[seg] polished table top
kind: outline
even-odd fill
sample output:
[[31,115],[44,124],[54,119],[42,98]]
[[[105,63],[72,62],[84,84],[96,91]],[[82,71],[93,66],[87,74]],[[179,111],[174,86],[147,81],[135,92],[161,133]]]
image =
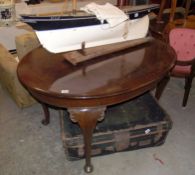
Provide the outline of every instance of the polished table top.
[[[18,76],[21,81],[31,92],[35,92],[52,98],[53,97],[61,99],[67,98],[72,99],[79,99],[86,100],[87,106],[95,105],[87,102],[87,100],[94,99],[99,100],[96,105],[103,105],[105,101],[101,101],[101,98],[115,96],[128,93],[130,96],[134,97],[140,89],[146,89],[158,81],[167,73],[174,63],[175,55],[172,49],[168,46],[159,41],[154,40],[154,41],[119,52],[100,57],[81,63],[76,66],[72,65],[64,58],[63,54],[54,54],[47,52],[44,48],[40,47],[31,52],[19,63],[18,70]],[[52,102],[47,102],[61,107],[76,106],[77,104],[69,104],[63,103],[55,104]],[[109,104],[113,102],[105,102]],[[80,108],[82,104],[78,105]]]
[[[68,62],[64,57],[63,53],[57,54],[50,53],[41,47],[34,50],[24,57],[20,62],[17,70],[19,79],[23,84],[31,93],[31,94],[41,102],[43,106],[47,104],[67,109],[73,122],[77,122],[81,128],[84,137],[85,149],[85,157],[86,163],[84,167],[85,171],[89,173],[93,171],[93,167],[91,163],[91,143],[93,131],[98,121],[102,120],[107,106],[129,100],[139,95],[156,87],[157,83],[165,76],[174,65],[176,58],[175,52],[168,45],[157,40],[153,40],[144,44],[114,53],[102,56],[80,63],[75,66]],[[44,110],[46,114],[45,121],[49,122],[48,112],[45,106]]]

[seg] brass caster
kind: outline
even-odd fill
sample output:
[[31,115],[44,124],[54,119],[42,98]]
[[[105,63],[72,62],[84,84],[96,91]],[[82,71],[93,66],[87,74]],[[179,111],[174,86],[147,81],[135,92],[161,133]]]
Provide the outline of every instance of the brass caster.
[[93,170],[93,166],[91,165],[85,165],[84,167],[84,171],[87,173],[91,173]]

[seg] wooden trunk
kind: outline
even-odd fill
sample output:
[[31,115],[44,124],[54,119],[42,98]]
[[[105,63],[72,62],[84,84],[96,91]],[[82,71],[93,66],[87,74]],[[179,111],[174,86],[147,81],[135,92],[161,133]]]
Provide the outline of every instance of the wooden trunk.
[[[158,104],[151,94],[147,93],[127,102],[112,106],[108,107],[105,115],[105,119],[97,124],[96,128],[93,135],[92,148],[92,156],[104,155],[121,151],[126,151],[155,146],[158,146],[164,143],[169,130],[171,130],[172,122],[167,114]],[[67,157],[70,160],[75,160],[79,159],[84,158],[84,150],[83,137],[80,129],[78,125],[72,122],[69,117],[67,112],[65,110],[65,116],[61,116],[62,139]]]

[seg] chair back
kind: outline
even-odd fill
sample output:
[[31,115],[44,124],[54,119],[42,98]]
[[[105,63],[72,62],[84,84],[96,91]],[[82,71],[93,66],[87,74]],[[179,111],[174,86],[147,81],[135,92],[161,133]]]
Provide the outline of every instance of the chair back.
[[182,104],[183,108],[184,107],[186,106],[192,84],[193,79],[195,76],[195,29],[185,28],[175,28],[171,30],[169,34],[169,42],[170,44],[174,49],[177,55],[177,60],[175,65],[171,71],[171,75],[177,77],[185,78],[185,87],[184,85],[185,91]]
[[171,30],[169,36],[169,42],[170,44],[174,49],[177,55],[177,59],[181,61],[189,61],[195,58],[195,29],[183,28],[175,28]]
[[[177,6],[177,1],[179,0],[171,0],[171,7],[170,11],[169,22],[172,22],[173,21],[175,17],[175,13]],[[157,18],[157,20],[159,23],[162,19],[163,12],[165,8],[165,5],[169,2],[170,4],[170,0],[161,0],[160,6],[160,10]],[[186,19],[188,15],[190,7],[192,0],[184,0],[185,4],[186,4],[185,9],[184,19]]]

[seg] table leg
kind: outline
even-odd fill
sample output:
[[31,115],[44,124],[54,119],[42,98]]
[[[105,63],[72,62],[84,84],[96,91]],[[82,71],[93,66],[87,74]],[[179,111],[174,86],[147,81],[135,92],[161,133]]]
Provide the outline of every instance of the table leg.
[[93,171],[93,167],[91,163],[91,146],[93,131],[95,129],[96,123],[104,118],[104,113],[106,109],[107,108],[103,106],[100,107],[96,107],[78,108],[69,108],[68,110],[70,114],[70,117],[73,122],[78,122],[79,125],[82,131],[84,137],[85,151],[85,157],[86,163],[84,167],[85,172],[89,173]]
[[44,125],[48,125],[50,122],[50,118],[49,109],[47,105],[43,103],[41,103],[44,113],[44,119],[42,121],[43,126]]
[[166,86],[170,79],[170,75],[166,75],[157,85],[155,95],[156,99],[159,100]]

